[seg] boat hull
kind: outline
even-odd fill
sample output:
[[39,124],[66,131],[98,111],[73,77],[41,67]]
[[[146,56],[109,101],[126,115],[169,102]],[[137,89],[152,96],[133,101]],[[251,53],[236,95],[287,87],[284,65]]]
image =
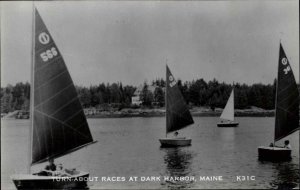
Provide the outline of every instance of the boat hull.
[[286,148],[275,147],[271,147],[261,146],[262,147],[258,147],[258,156],[259,160],[264,161],[287,161],[291,160],[291,150]]
[[86,189],[88,188],[87,183],[89,175],[89,173],[83,172],[79,172],[79,174],[69,177],[48,176],[41,176],[29,174],[25,174],[15,175],[11,177],[17,189]]
[[221,122],[216,125],[219,127],[236,127],[240,124],[237,122]]
[[192,139],[191,141],[191,139],[183,138],[165,138],[163,139],[159,139],[160,143],[161,143],[161,147],[171,147],[186,146],[190,146],[191,144]]

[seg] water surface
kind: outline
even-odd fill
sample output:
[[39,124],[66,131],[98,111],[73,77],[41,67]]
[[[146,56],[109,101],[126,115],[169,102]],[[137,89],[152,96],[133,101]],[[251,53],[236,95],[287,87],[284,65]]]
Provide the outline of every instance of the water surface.
[[[217,128],[218,117],[194,117],[195,124],[181,131],[180,135],[192,137],[192,146],[177,148],[161,148],[158,139],[165,136],[165,117],[154,117],[152,118],[124,118],[88,119],[93,136],[97,143],[66,156],[55,160],[56,163],[61,163],[68,168],[75,168],[90,172],[90,176],[101,178],[103,177],[107,180],[89,182],[90,189],[106,189],[110,188],[117,189],[158,189],[201,188],[205,189],[222,188],[235,189],[248,188],[276,188],[280,186],[289,186],[299,182],[299,131],[288,137],[293,148],[293,161],[281,163],[261,162],[257,160],[257,146],[266,145],[273,141],[274,127],[274,118],[252,117],[245,117],[237,118],[240,124],[237,128]],[[29,120],[1,120],[1,189],[16,189],[9,177],[15,173],[25,172],[28,161]],[[163,176],[193,177],[198,181],[172,181],[164,180]],[[131,182],[127,179],[134,176],[139,178],[152,176],[161,177],[159,181],[143,181]],[[199,176],[222,176],[223,181],[200,181]],[[236,181],[237,176],[255,176],[255,181]],[[109,177],[125,177],[126,181],[108,182]],[[43,164],[32,167],[33,172],[45,166]],[[284,139],[276,144],[283,145]]]

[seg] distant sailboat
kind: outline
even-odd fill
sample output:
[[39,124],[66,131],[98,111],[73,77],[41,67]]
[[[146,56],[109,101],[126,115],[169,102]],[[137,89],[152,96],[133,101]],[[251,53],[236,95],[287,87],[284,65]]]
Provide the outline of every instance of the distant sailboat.
[[282,46],[280,42],[279,61],[278,70],[275,107],[276,111],[275,120],[275,126],[274,143],[272,147],[268,147],[264,146],[258,147],[258,155],[260,160],[278,161],[282,161],[291,159],[291,149],[285,148],[276,147],[275,142],[291,134],[299,129],[299,93],[293,72]]
[[166,94],[165,98],[166,104],[166,138],[160,139],[159,140],[162,146],[184,146],[191,145],[191,139],[184,137],[179,137],[167,138],[167,134],[181,129],[186,127],[194,123],[193,119],[182,95],[178,86],[175,80],[168,67],[167,65],[166,67]]
[[78,180],[89,176],[89,173],[75,170],[64,170],[65,174],[70,180],[61,180],[62,176],[58,175],[54,177],[52,173],[44,170],[38,173],[30,174],[30,167],[35,164],[42,163],[55,158],[65,155],[94,143],[91,133],[74,85],[62,56],[44,23],[37,10],[34,7],[34,18],[32,66],[31,117],[32,125],[30,128],[30,141],[29,158],[28,174],[16,174],[11,177],[17,189],[47,189],[84,188],[87,186],[87,182],[83,180]]
[[237,127],[239,123],[235,121],[234,120],[234,88],[233,88],[229,98],[225,107],[220,117],[221,118],[221,122],[220,122],[216,125],[219,127]]

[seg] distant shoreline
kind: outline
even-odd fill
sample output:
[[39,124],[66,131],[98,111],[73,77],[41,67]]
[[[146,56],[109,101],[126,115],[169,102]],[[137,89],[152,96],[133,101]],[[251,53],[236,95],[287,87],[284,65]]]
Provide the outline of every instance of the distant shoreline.
[[[86,115],[87,118],[116,118],[137,117],[165,117],[165,110],[163,109],[122,109],[124,110],[116,111],[110,111],[112,112],[105,111],[89,114]],[[235,110],[235,116],[238,117],[274,117],[274,110],[264,110],[259,108],[253,107],[251,109],[237,110]],[[195,107],[190,110],[191,111],[191,115],[195,117],[219,117],[223,110],[218,108],[213,111],[207,108],[199,107]]]
[[[165,117],[165,114],[161,115],[162,114],[152,114],[140,115],[122,114],[116,114],[106,115],[99,114],[95,115],[88,115],[87,118],[95,119],[100,118],[127,118],[142,117],[146,118],[147,117]],[[268,113],[263,113],[265,114],[259,113],[253,113],[249,114],[243,114],[235,115],[235,117],[274,117],[274,114]],[[212,114],[204,113],[200,114],[198,113],[196,114],[192,114],[193,117],[218,117],[221,115],[219,114]]]
[[[98,110],[94,108],[88,108],[84,110],[87,118],[117,118],[150,117],[165,117],[165,108],[140,108],[136,109],[130,108],[126,108],[119,110],[112,110],[106,111],[102,110]],[[251,109],[245,109],[241,110],[237,109],[235,111],[235,116],[238,117],[274,117],[274,110],[265,110],[260,108],[254,107],[249,108]],[[194,107],[190,109],[190,111],[193,117],[219,117],[223,110],[217,107],[214,111],[209,108],[205,107]],[[1,118],[6,119],[14,119],[18,116],[20,111],[14,111]],[[29,111],[25,118],[21,116],[19,119],[29,119]]]

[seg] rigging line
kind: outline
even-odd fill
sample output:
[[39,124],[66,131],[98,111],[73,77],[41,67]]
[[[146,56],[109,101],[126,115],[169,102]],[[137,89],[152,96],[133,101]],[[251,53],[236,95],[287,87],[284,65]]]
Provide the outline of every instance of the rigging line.
[[82,113],[82,110],[80,110],[76,112],[69,117],[64,120],[64,123],[66,123],[71,119],[75,117],[73,116],[79,115],[77,114]]
[[298,115],[296,115],[293,113],[292,113],[289,111],[279,106],[278,105],[278,109],[282,110],[283,111],[284,111],[290,115],[298,117],[296,116]]
[[288,99],[293,95],[296,93],[294,92],[298,92],[298,89],[295,89],[295,90],[283,99],[279,102],[277,103],[279,104],[284,101]]
[[[290,102],[292,103],[285,109],[288,109],[293,106],[296,104],[294,103],[296,103],[300,100],[296,98],[292,101],[294,102]],[[299,106],[299,104],[298,104],[296,108],[300,107]]]
[[78,129],[82,127],[84,124],[88,125],[86,120],[85,119],[82,123],[77,126],[75,126],[77,127],[73,129]]
[[[37,142],[39,143],[37,143],[39,147],[40,152],[42,150],[41,146],[42,147],[39,135],[38,136],[37,128],[34,128],[33,130],[35,134],[37,137]],[[33,154],[33,152],[30,153]],[[32,162],[32,161],[33,160],[29,161]],[[32,150],[32,149],[31,148],[31,150]],[[31,157],[31,159],[32,159],[32,158]]]
[[61,55],[59,54],[57,55],[47,62],[48,63],[43,63],[44,65],[39,67],[34,70],[35,73],[38,72],[43,69],[49,66],[50,65],[51,65],[59,59],[63,59]]
[[47,102],[51,99],[55,97],[56,96],[61,93],[68,88],[74,84],[72,82],[65,87],[50,97],[44,101],[39,103],[39,104],[34,107],[35,108],[37,108],[41,105]]
[[289,84],[291,85],[288,85],[284,88],[279,91],[278,93],[280,93],[284,91],[289,88],[289,87],[293,85],[294,84]]
[[79,131],[77,130],[73,127],[67,124],[66,124],[62,121],[47,114],[39,111],[37,110],[35,111],[43,115],[56,121],[62,124],[62,125],[67,127],[78,133],[83,136],[87,138],[91,138],[88,136],[87,136]]
[[[184,98],[182,97],[181,99],[177,98],[179,99],[175,99],[175,102],[173,99],[173,105],[177,104],[179,102],[183,102],[184,106],[188,107],[187,106],[187,105]],[[169,97],[169,99],[170,99],[170,98]],[[171,106],[171,108],[172,108],[172,107]]]
[[63,103],[65,104],[55,110],[54,111],[53,113],[49,113],[49,115],[53,116],[58,112],[69,105],[73,102],[79,98],[76,96],[75,97],[66,103]]
[[44,83],[35,88],[35,91],[48,84],[50,84],[48,83],[54,80],[60,76],[67,72],[67,70],[66,70],[62,72],[49,79]]
[[[185,120],[186,121],[191,121],[191,120],[185,118],[184,115],[185,117],[184,113],[185,113],[189,110],[186,110],[182,112],[183,113],[178,114],[172,111],[170,112],[172,113],[175,115],[179,116]],[[193,119],[192,117],[192,120],[194,123]],[[175,113],[176,114],[174,114],[174,113]],[[189,113],[189,115],[190,115],[190,114]]]

